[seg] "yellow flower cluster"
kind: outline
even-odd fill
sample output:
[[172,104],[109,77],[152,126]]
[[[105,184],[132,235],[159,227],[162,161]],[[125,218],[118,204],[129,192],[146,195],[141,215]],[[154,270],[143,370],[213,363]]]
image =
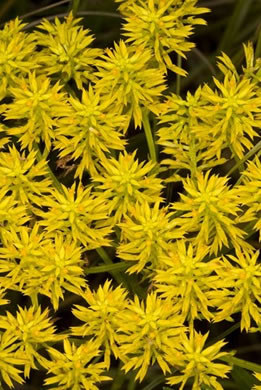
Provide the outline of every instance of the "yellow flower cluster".
[[[123,19],[123,38],[111,48],[92,48],[94,38],[71,13],[63,20],[43,21],[33,32],[27,33],[24,25],[17,19],[6,24],[0,33],[0,303],[0,389],[9,389],[30,379],[33,371],[40,370],[44,377],[42,384],[51,390],[97,390],[100,382],[111,380],[117,370],[120,381],[111,387],[118,390],[124,375],[140,381],[146,380],[154,370],[163,372],[166,383],[174,389],[221,390],[233,366],[243,362],[234,357],[222,335],[216,339],[212,338],[211,324],[235,321],[242,332],[261,332],[261,269],[259,247],[255,234],[261,238],[261,188],[260,131],[261,119],[260,58],[256,58],[252,43],[244,44],[245,66],[239,71],[224,52],[218,59],[219,76],[213,79],[213,86],[200,86],[183,96],[168,93],[167,72],[178,78],[187,74],[179,62],[175,63],[173,53],[182,58],[194,45],[190,40],[195,26],[206,22],[199,16],[209,10],[197,6],[197,0],[116,0]],[[61,331],[55,324],[57,311],[71,308],[71,328]],[[247,367],[254,372],[255,380],[260,379],[261,366],[247,361]],[[179,182],[180,193],[171,193],[172,182]],[[23,308],[13,296],[28,297]],[[227,161],[232,165],[229,173],[224,166]],[[204,321],[206,331],[202,333],[198,330]],[[261,388],[256,381],[254,389]]]

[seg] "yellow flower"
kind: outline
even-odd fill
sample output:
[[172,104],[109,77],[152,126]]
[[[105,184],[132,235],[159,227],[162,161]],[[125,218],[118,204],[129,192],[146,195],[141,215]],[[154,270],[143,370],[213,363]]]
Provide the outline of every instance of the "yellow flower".
[[176,309],[181,315],[184,321],[187,320],[192,321],[197,318],[205,318],[210,321],[214,317],[212,312],[209,309],[213,307],[212,299],[213,290],[215,294],[216,287],[216,283],[219,279],[215,274],[215,270],[217,266],[216,259],[210,261],[206,261],[207,248],[199,247],[197,252],[193,249],[192,245],[186,246],[185,240],[178,240],[176,244],[173,248],[172,255],[162,257],[161,262],[165,265],[165,269],[161,270],[156,270],[156,274],[153,285],[155,286],[156,290],[162,297],[171,299]]
[[53,23],[46,20],[36,27],[45,32],[35,31],[33,35],[36,38],[37,44],[41,46],[41,50],[37,57],[37,61],[42,67],[41,71],[58,79],[65,83],[74,78],[77,88],[82,89],[84,84],[95,80],[93,72],[96,57],[102,53],[101,49],[89,47],[94,39],[92,35],[89,35],[89,30],[77,25],[81,19],[74,19],[71,12],[65,19],[65,23],[61,23],[57,17]]
[[122,220],[122,217],[131,212],[132,207],[137,203],[141,204],[145,201],[150,203],[160,201],[162,200],[160,193],[162,188],[161,179],[157,178],[153,170],[156,166],[152,161],[139,163],[137,159],[135,159],[136,152],[129,154],[126,152],[120,154],[118,160],[114,158],[106,159],[102,159],[101,163],[102,167],[100,174],[93,177],[94,183],[97,189],[102,191],[102,196],[110,201],[109,206],[109,210],[110,214],[113,213],[113,221],[118,222]]
[[14,387],[13,381],[23,385],[24,381],[20,375],[21,371],[14,366],[19,366],[23,365],[28,364],[28,360],[21,354],[17,353],[18,346],[16,343],[17,337],[14,333],[10,334],[9,332],[4,332],[0,334],[0,366],[1,380],[0,385],[5,382],[10,388]]
[[[171,169],[177,170],[186,169],[192,177],[198,172],[205,170],[224,163],[227,160],[221,156],[222,147],[222,141],[210,135],[209,129],[202,120],[199,114],[204,104],[201,94],[202,89],[200,86],[196,91],[194,95],[188,92],[185,100],[179,96],[172,93],[162,105],[161,113],[158,117],[160,127],[157,133],[158,137],[157,143],[163,147],[163,152],[170,157],[159,162]],[[169,180],[180,180],[181,176],[174,171],[174,175]]]
[[126,297],[128,292],[119,286],[114,289],[111,287],[111,283],[107,280],[103,286],[99,286],[98,290],[94,292],[87,288],[86,292],[82,296],[88,304],[88,308],[77,304],[73,310],[73,315],[85,323],[86,324],[72,328],[72,334],[83,337],[88,336],[92,337],[96,341],[98,345],[104,347],[104,360],[106,364],[106,368],[109,369],[110,365],[110,356],[112,352],[117,359],[119,357],[118,338],[117,332],[119,327],[120,320],[119,315],[126,307],[128,302]]
[[185,212],[179,219],[180,228],[188,233],[194,233],[192,241],[197,246],[207,245],[210,252],[216,254],[224,246],[228,247],[232,244],[236,248],[252,248],[243,238],[246,233],[238,227],[236,219],[239,212],[240,199],[236,190],[227,185],[228,177],[219,177],[215,175],[210,176],[210,170],[206,174],[200,173],[196,174],[195,181],[189,178],[183,180],[186,194],[180,194],[180,201],[173,204],[173,209]]
[[163,265],[160,260],[161,256],[168,253],[171,247],[171,243],[178,238],[182,237],[182,233],[180,231],[176,231],[176,223],[175,219],[171,219],[172,213],[168,212],[168,207],[160,208],[159,201],[150,207],[149,202],[144,202],[140,204],[136,204],[130,211],[130,216],[126,215],[123,222],[118,224],[121,230],[121,241],[117,249],[117,253],[120,259],[136,262],[136,264],[128,268],[128,273],[139,272],[145,269],[149,270],[151,272],[162,267]]
[[157,103],[162,91],[166,89],[164,82],[165,80],[163,72],[156,68],[151,66],[151,51],[142,46],[134,47],[128,46],[121,40],[118,45],[116,42],[113,49],[105,48],[105,53],[96,63],[98,70],[96,74],[99,78],[96,83],[95,87],[107,101],[111,103],[118,114],[125,112],[134,119],[135,128],[141,127],[142,117],[142,108],[145,107],[152,110],[156,109],[156,103]]
[[47,162],[43,160],[40,162],[36,162],[36,151],[32,151],[28,154],[24,153],[19,153],[14,144],[12,147],[8,146],[8,152],[0,152],[0,181],[3,188],[6,192],[11,191],[13,194],[15,199],[23,204],[27,204],[30,208],[30,203],[41,204],[41,197],[47,195],[50,190],[51,180],[43,177],[47,175]]
[[259,136],[258,131],[261,124],[260,114],[261,112],[261,99],[258,88],[255,82],[248,78],[240,76],[234,69],[230,59],[224,54],[218,59],[222,62],[221,69],[225,74],[223,82],[214,78],[214,82],[217,88],[216,90],[212,90],[206,83],[202,89],[202,96],[206,103],[201,110],[201,114],[202,120],[208,124],[210,134],[219,140],[222,144],[221,148],[229,147],[236,156],[241,159],[244,156],[245,150],[250,150],[253,146],[253,138]]
[[62,125],[56,130],[57,140],[54,147],[60,151],[59,157],[63,157],[71,154],[71,159],[80,160],[77,166],[75,176],[81,178],[85,169],[92,175],[97,174],[97,167],[101,159],[106,157],[112,149],[117,150],[123,150],[126,142],[122,137],[122,132],[125,128],[127,124],[127,116],[119,115],[111,111],[109,103],[105,100],[101,100],[100,94],[94,92],[92,87],[90,86],[88,91],[82,90],[82,98],[80,102],[77,98],[70,97],[69,99],[72,109],[72,113],[69,119],[67,118],[61,121]]
[[228,373],[231,369],[231,367],[224,364],[213,362],[221,357],[228,355],[226,352],[220,352],[220,349],[226,344],[224,341],[220,341],[204,349],[204,345],[208,336],[207,332],[204,336],[193,330],[188,337],[184,332],[181,336],[182,340],[181,344],[182,348],[181,349],[183,359],[182,363],[176,362],[183,374],[170,377],[167,379],[168,384],[173,385],[181,383],[179,390],[183,390],[185,385],[189,378],[193,378],[194,379],[192,390],[202,390],[202,385],[205,385],[214,390],[222,390],[223,388],[220,383],[217,382],[217,377],[226,378]]
[[206,8],[202,8],[196,7],[197,0],[140,0],[139,2],[135,1],[128,1],[123,12],[126,22],[123,26],[124,35],[128,37],[127,41],[135,45],[143,45],[152,51],[154,57],[163,71],[166,72],[167,68],[181,75],[186,75],[186,72],[181,68],[173,64],[169,55],[172,52],[176,52],[179,56],[185,57],[184,53],[194,48],[194,44],[185,40],[193,33],[193,25],[198,24],[207,24],[202,18],[195,18],[195,16],[210,11]]
[[[19,79],[16,86],[9,89],[11,94],[14,99],[10,104],[4,105],[4,116],[6,120],[14,119],[17,120],[17,125],[6,129],[7,135],[14,135],[18,136],[23,149],[28,148],[33,149],[33,143],[40,143],[41,139],[45,144],[45,146],[49,151],[51,147],[51,142],[55,137],[55,130],[59,125],[61,117],[68,117],[71,113],[71,109],[67,103],[65,93],[60,91],[62,87],[58,82],[52,87],[51,82],[46,76],[38,76],[34,73],[29,73],[29,77]],[[21,120],[27,122],[24,124],[20,124]]]
[[53,232],[60,231],[70,237],[74,240],[79,242],[89,249],[94,249],[100,246],[106,246],[110,245],[110,241],[107,237],[111,233],[112,227],[107,219],[109,211],[109,206],[105,196],[101,193],[93,193],[91,186],[85,188],[80,184],[76,187],[76,181],[69,189],[62,185],[63,193],[53,188],[52,195],[43,200],[43,205],[49,208],[46,211],[35,209],[35,214],[41,217],[39,225],[45,227],[46,232],[50,233],[49,236],[53,236]]
[[216,271],[220,278],[220,287],[224,289],[225,293],[223,297],[216,302],[220,311],[215,314],[214,321],[217,322],[231,319],[231,315],[238,312],[241,313],[241,330],[249,331],[251,324],[251,319],[253,319],[257,325],[261,324],[261,312],[260,308],[261,296],[261,264],[258,262],[259,252],[249,252],[236,250],[236,256],[228,255],[227,258],[223,257],[223,259],[219,261]]
[[25,26],[26,24],[21,23],[17,17],[16,19],[6,23],[4,27],[0,32],[0,73],[1,77],[0,90],[0,100],[9,95],[10,95],[9,87],[15,87],[21,76],[24,76],[30,72],[29,71],[37,68],[36,59],[34,55],[36,45],[34,36],[21,31]]
[[240,217],[238,221],[243,222],[255,221],[255,224],[253,228],[259,231],[259,238],[261,242],[261,178],[261,163],[260,159],[257,155],[254,160],[247,163],[247,167],[242,174],[241,179],[242,177],[243,184],[237,187],[240,198],[243,205],[248,207]]
[[77,294],[81,294],[81,289],[86,287],[83,268],[84,263],[81,257],[82,252],[82,248],[69,238],[58,233],[54,234],[54,238],[47,238],[44,233],[40,233],[39,225],[35,223],[32,229],[22,226],[18,232],[13,230],[6,234],[4,247],[0,249],[0,272],[5,274],[2,283],[6,288],[21,291],[22,293],[31,297],[33,304],[37,304],[38,298],[38,294],[42,294],[50,298],[55,311],[58,309],[60,299],[63,299],[65,290]]
[[19,204],[15,198],[14,194],[8,195],[6,193],[6,189],[1,187],[0,192],[0,237],[3,244],[6,242],[6,236],[11,228],[12,229],[17,230],[21,226],[30,220],[30,216],[28,215],[27,210],[25,206]]
[[55,334],[55,328],[52,324],[51,320],[48,316],[48,311],[46,308],[42,313],[40,307],[36,308],[32,306],[28,309],[24,309],[19,306],[15,317],[8,311],[5,316],[0,316],[0,328],[5,330],[5,334],[10,336],[10,339],[14,334],[17,340],[15,346],[17,347],[20,354],[25,353],[25,356],[28,361],[25,365],[24,372],[25,377],[29,377],[31,368],[36,369],[35,361],[39,362],[42,365],[46,366],[46,359],[37,351],[47,344],[45,343],[58,341],[64,338],[64,336]]
[[119,325],[119,331],[120,351],[123,356],[123,369],[127,372],[133,369],[139,369],[135,379],[142,381],[145,376],[150,365],[157,363],[160,367],[164,374],[170,373],[170,367],[182,357],[177,351],[180,342],[180,338],[185,329],[182,324],[181,318],[177,315],[170,302],[159,298],[155,293],[147,294],[146,302],[141,301],[135,296],[134,301],[129,304],[127,310],[123,311]]
[[96,343],[92,341],[89,341],[77,347],[68,340],[64,340],[64,351],[63,353],[53,348],[47,349],[52,360],[49,363],[49,368],[48,372],[51,376],[45,380],[45,385],[55,385],[55,390],[98,390],[96,384],[102,381],[109,380],[112,378],[102,375],[103,371],[105,371],[105,363],[101,362],[98,363],[90,361],[99,355],[99,350]]

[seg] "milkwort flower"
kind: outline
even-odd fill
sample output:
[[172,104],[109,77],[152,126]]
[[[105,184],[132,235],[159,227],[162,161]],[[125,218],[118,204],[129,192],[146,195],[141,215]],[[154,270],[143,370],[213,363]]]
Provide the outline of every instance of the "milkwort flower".
[[40,307],[37,308],[32,306],[28,309],[19,306],[15,316],[8,312],[6,312],[5,316],[0,316],[0,329],[4,329],[6,335],[11,336],[16,335],[16,341],[15,345],[17,349],[17,355],[24,355],[27,361],[24,365],[24,373],[25,377],[29,377],[31,369],[37,369],[35,362],[39,363],[44,367],[46,367],[46,360],[38,351],[48,345],[48,342],[57,342],[60,340],[64,339],[64,336],[55,334],[55,328],[53,325],[51,320],[48,315],[49,314],[46,308],[43,312]]
[[55,137],[55,130],[59,125],[61,118],[70,116],[71,110],[67,102],[67,98],[65,93],[60,91],[62,87],[58,82],[54,85],[51,84],[51,80],[44,75],[38,77],[35,72],[30,72],[27,78],[21,77],[14,87],[9,88],[13,101],[9,104],[0,106],[3,115],[6,120],[17,120],[16,125],[11,127],[6,128],[7,135],[14,135],[18,137],[23,149],[27,148],[32,151],[35,143],[39,143],[43,141],[47,150],[50,150],[52,141]]
[[9,88],[16,86],[21,76],[24,77],[28,74],[30,70],[37,69],[36,57],[34,54],[36,47],[35,39],[33,35],[21,31],[26,25],[17,18],[16,19],[9,21],[0,32],[0,75],[1,79],[0,90],[0,100],[11,94]]
[[75,160],[80,159],[74,176],[82,178],[85,169],[92,175],[97,174],[97,167],[101,159],[107,157],[112,150],[123,150],[126,142],[123,138],[122,133],[126,126],[128,121],[126,116],[117,114],[111,111],[110,103],[104,99],[101,99],[100,93],[94,91],[91,85],[88,90],[83,90],[81,101],[71,96],[69,101],[72,111],[70,118],[61,119],[60,125],[56,132],[55,148],[60,151],[59,156],[61,158],[71,155],[71,159]]
[[32,35],[41,49],[37,57],[37,61],[41,66],[40,72],[51,76],[65,83],[74,78],[76,84],[79,89],[83,89],[83,84],[86,84],[90,81],[95,81],[94,71],[94,67],[97,56],[101,54],[103,50],[96,48],[91,48],[90,46],[94,39],[89,30],[77,25],[81,20],[81,18],[74,19],[71,11],[62,24],[57,17],[53,24],[46,19],[36,27],[42,31],[35,31]]
[[189,335],[183,333],[181,336],[181,347],[180,351],[182,354],[182,359],[177,362],[177,366],[182,373],[168,378],[167,383],[173,385],[181,383],[179,390],[183,390],[185,385],[189,378],[193,378],[193,383],[192,390],[201,390],[203,384],[214,390],[223,390],[222,385],[217,380],[218,377],[222,378],[226,378],[228,372],[232,369],[229,365],[215,362],[219,358],[230,355],[226,352],[220,352],[221,349],[226,343],[222,340],[204,349],[204,346],[209,333],[203,335],[193,330]]
[[[243,158],[245,151],[250,150],[253,146],[253,141],[254,137],[260,137],[258,130],[261,124],[261,99],[256,81],[248,77],[247,74],[239,75],[229,57],[224,53],[219,58],[219,66],[224,75],[224,81],[220,81],[214,78],[216,89],[214,90],[206,84],[202,87],[202,97],[206,104],[201,107],[201,118],[208,126],[210,134],[222,143],[220,150],[229,147],[232,153],[239,159]],[[199,128],[198,136],[203,128]]]
[[120,259],[134,262],[134,265],[128,268],[128,273],[139,272],[148,269],[150,273],[165,266],[161,261],[161,256],[166,255],[172,247],[172,243],[178,238],[182,238],[182,232],[175,228],[177,224],[175,219],[171,219],[173,213],[169,212],[168,207],[160,208],[159,201],[151,205],[146,201],[134,205],[129,214],[125,216],[122,222],[118,224],[121,230],[121,240],[117,249],[117,253]]
[[77,187],[75,182],[69,189],[62,185],[62,193],[54,188],[50,196],[43,200],[43,206],[48,207],[47,212],[41,209],[35,208],[35,214],[41,218],[39,225],[43,227],[50,237],[57,232],[62,232],[73,240],[83,244],[88,250],[110,245],[110,241],[108,237],[112,230],[111,221],[108,221],[109,206],[106,196],[100,192],[94,193],[91,186],[85,188],[81,183]]
[[261,160],[257,155],[254,160],[247,162],[247,167],[242,173],[242,183],[236,187],[242,204],[247,208],[243,212],[239,219],[240,223],[250,222],[254,222],[253,228],[259,232],[259,239],[261,242],[261,177]]
[[170,255],[161,257],[161,262],[166,268],[156,270],[153,284],[158,294],[164,298],[170,299],[173,303],[177,312],[181,314],[183,321],[188,320],[192,324],[195,319],[203,317],[209,321],[214,318],[213,311],[214,305],[213,301],[213,296],[219,295],[217,283],[220,279],[215,274],[215,270],[217,266],[217,258],[206,262],[206,256],[208,252],[207,248],[202,245],[195,250],[191,244],[187,245],[185,240],[178,240],[174,246]]
[[0,250],[0,273],[5,275],[1,277],[1,284],[6,288],[22,292],[25,295],[30,296],[34,305],[37,306],[39,294],[43,294],[49,298],[55,310],[58,309],[60,299],[63,299],[65,290],[77,294],[81,294],[82,290],[86,285],[83,268],[82,249],[75,241],[56,232],[52,238],[47,238],[44,232],[40,232],[39,226],[36,222],[32,229],[24,226],[17,231],[13,229],[6,234],[5,245]]
[[14,333],[10,334],[10,332],[0,332],[0,371],[1,377],[0,386],[3,383],[7,384],[11,388],[15,387],[13,381],[23,385],[24,380],[21,376],[21,370],[15,366],[22,366],[28,364],[28,360],[23,354],[17,352],[18,347],[16,343],[17,337]]
[[224,320],[230,320],[232,315],[235,313],[241,313],[241,319],[240,323],[241,327],[241,331],[245,329],[248,332],[250,328],[252,318],[257,325],[261,325],[261,311],[260,307],[261,299],[261,265],[259,262],[259,251],[252,251],[236,250],[235,256],[231,255],[223,256],[217,264],[216,271],[220,279],[220,288],[224,290],[224,296],[216,301],[219,310],[214,317],[214,321],[217,322]]
[[0,152],[0,180],[2,187],[8,194],[9,190],[14,196],[14,198],[22,204],[26,204],[30,209],[30,203],[32,203],[40,205],[42,201],[41,197],[46,195],[50,192],[51,180],[45,177],[47,174],[47,162],[44,160],[37,162],[36,157],[37,152],[33,150],[29,153],[20,153],[13,144],[13,146],[8,146],[8,152],[4,151]]
[[95,62],[98,69],[97,75],[98,79],[95,85],[95,89],[100,93],[102,97],[112,105],[117,114],[126,113],[130,120],[133,116],[135,128],[141,127],[142,119],[142,108],[146,107],[150,110],[158,112],[156,103],[161,95],[162,91],[166,89],[165,83],[165,78],[163,72],[151,65],[151,51],[142,45],[135,47],[126,45],[124,41],[120,40],[119,44],[115,43],[113,49],[105,49],[104,54]]
[[154,292],[147,295],[146,301],[140,301],[136,295],[133,301],[129,304],[126,310],[122,311],[119,329],[120,352],[123,356],[123,370],[127,372],[133,369],[139,369],[135,378],[142,381],[145,376],[150,365],[158,364],[165,375],[171,372],[171,366],[181,358],[181,354],[178,352],[181,336],[185,331],[185,328],[180,317],[170,301],[159,298]]
[[118,330],[121,319],[120,318],[121,312],[126,309],[128,303],[127,296],[127,291],[121,287],[112,288],[111,282],[107,280],[104,285],[99,287],[95,292],[88,289],[81,295],[89,306],[87,307],[76,305],[72,312],[74,316],[84,322],[83,325],[71,327],[72,335],[75,335],[84,337],[88,336],[95,340],[99,346],[104,348],[104,361],[108,370],[110,366],[110,358],[111,352],[117,359],[119,356]]
[[201,119],[202,113],[201,111],[204,104],[202,97],[202,89],[200,86],[194,94],[187,93],[186,99],[174,94],[168,97],[161,105],[161,112],[158,118],[159,129],[157,133],[158,138],[157,143],[163,147],[163,152],[169,156],[159,163],[174,171],[173,175],[166,180],[169,181],[178,181],[182,179],[181,175],[175,172],[178,170],[186,169],[192,178],[197,173],[217,165],[223,164],[226,160],[220,156],[222,143],[218,138],[211,137],[208,127]]
[[186,59],[185,52],[189,51],[196,45],[186,40],[193,34],[193,26],[197,24],[206,24],[205,20],[196,16],[203,13],[209,12],[209,9],[195,6],[198,0],[139,0],[136,1],[128,1],[125,5],[121,5],[126,22],[123,26],[124,31],[123,35],[127,37],[127,42],[131,42],[135,46],[143,45],[153,53],[152,58],[155,58],[161,70],[165,72],[169,69],[178,74],[185,76],[186,74],[185,70],[173,63],[170,57],[170,53],[174,52]]
[[243,248],[248,249],[252,247],[243,238],[246,234],[243,230],[239,228],[237,219],[240,212],[240,199],[237,190],[228,186],[228,177],[219,177],[216,175],[210,175],[210,170],[205,174],[201,173],[197,173],[194,180],[189,177],[183,180],[185,194],[180,194],[180,201],[173,203],[173,209],[184,213],[179,218],[180,229],[189,233],[193,233],[193,245],[197,246],[207,246],[210,254],[216,254],[221,250],[223,246],[228,247],[232,244],[236,248]]
[[126,151],[119,154],[118,159],[112,158],[102,159],[100,173],[92,178],[97,191],[102,191],[102,195],[109,203],[109,214],[112,215],[112,219],[114,223],[120,222],[125,215],[131,212],[132,207],[137,203],[142,205],[144,201],[150,203],[157,202],[162,200],[160,193],[163,186],[160,178],[157,178],[154,169],[156,168],[156,164],[151,161],[147,162],[139,162],[136,157],[136,151],[129,155]]
[[53,389],[58,390],[98,390],[96,384],[106,380],[111,380],[111,378],[102,374],[106,368],[105,362],[91,362],[95,357],[99,356],[100,352],[96,342],[90,340],[78,347],[73,343],[66,339],[64,341],[64,351],[63,353],[53,348],[48,348],[48,352],[51,358],[48,369],[49,378],[45,379],[45,385],[51,386],[54,385]]

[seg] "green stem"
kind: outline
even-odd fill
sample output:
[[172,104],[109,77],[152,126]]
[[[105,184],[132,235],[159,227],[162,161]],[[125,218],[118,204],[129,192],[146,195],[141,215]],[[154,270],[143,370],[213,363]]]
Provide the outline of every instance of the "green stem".
[[[119,284],[121,284],[128,289],[128,284],[126,280],[125,275],[122,275],[117,271],[110,269],[112,270],[108,270],[117,282]],[[96,251],[100,257],[101,257],[105,264],[109,265],[110,267],[114,264],[110,257],[105,250],[101,247],[99,248],[97,248]]]
[[[64,192],[61,184],[56,177],[52,171],[48,164],[47,163],[47,168],[49,177],[52,179],[54,186],[58,191],[64,195]],[[34,144],[34,148],[36,151],[37,152],[36,157],[37,161],[39,162],[43,160],[47,161],[46,160],[41,153],[39,147],[35,142]]]
[[157,156],[156,151],[155,144],[152,133],[150,124],[149,122],[148,111],[144,109],[143,112],[143,120],[142,118],[143,126],[146,138],[149,151],[151,160],[154,162],[157,162]]
[[211,340],[207,343],[206,342],[206,347],[207,347],[214,344],[219,341],[223,339],[227,336],[232,333],[239,328],[240,328],[240,322],[237,323],[232,325],[230,328],[223,332],[219,335]]
[[[181,84],[181,77],[178,73],[177,75],[176,84],[176,94],[178,95],[180,94]],[[182,59],[180,55],[178,55],[177,60],[177,65],[180,69],[182,64]]]
[[[129,268],[130,264],[129,263],[121,262],[120,263],[108,264],[99,266],[89,267],[85,267],[84,270],[86,275],[89,274],[93,274],[109,272],[115,272],[124,271]],[[101,256],[100,252],[99,255]]]
[[76,17],[80,4],[80,0],[72,0],[70,5],[70,9],[72,12],[74,17]]
[[237,162],[229,171],[227,175],[229,176],[242,165],[250,158],[255,154],[258,152],[261,152],[261,141],[259,141],[244,157],[244,158],[238,161]]
[[224,357],[220,357],[219,359],[230,364],[231,365],[235,365],[239,367],[241,367],[248,370],[256,372],[261,373],[261,365],[247,361],[242,359],[236,358],[232,356],[222,356]]

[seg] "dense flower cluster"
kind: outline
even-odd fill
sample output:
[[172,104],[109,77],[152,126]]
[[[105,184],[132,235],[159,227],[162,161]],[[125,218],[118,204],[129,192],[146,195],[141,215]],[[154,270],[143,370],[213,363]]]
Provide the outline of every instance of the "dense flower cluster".
[[[112,389],[120,388],[123,376],[142,382],[154,372],[163,372],[165,382],[174,389],[222,390],[233,365],[240,361],[223,348],[229,348],[222,335],[212,339],[212,324],[236,321],[242,332],[261,332],[261,283],[260,244],[253,234],[261,236],[261,190],[260,131],[261,119],[260,58],[256,58],[252,44],[244,44],[245,64],[240,72],[224,52],[218,59],[219,76],[213,79],[213,87],[206,84],[183,96],[168,92],[167,73],[178,78],[187,74],[173,54],[181,58],[195,45],[189,41],[195,26],[206,22],[199,16],[209,10],[197,6],[197,0],[115,0],[123,17],[123,38],[111,48],[93,48],[94,37],[72,14],[52,22],[46,19],[31,33],[25,32],[25,25],[17,19],[6,24],[0,33],[0,295],[0,390],[24,384],[38,370],[45,376],[41,384],[51,390],[97,390],[99,383],[111,380],[117,370],[119,377]],[[71,308],[70,328],[60,330],[58,310]],[[260,389],[261,366],[247,361],[255,376],[253,389]],[[181,193],[171,197],[172,183],[179,181]],[[217,171],[227,160],[232,165],[230,171]],[[199,332],[202,321],[209,331]],[[99,277],[87,276],[96,273]]]

